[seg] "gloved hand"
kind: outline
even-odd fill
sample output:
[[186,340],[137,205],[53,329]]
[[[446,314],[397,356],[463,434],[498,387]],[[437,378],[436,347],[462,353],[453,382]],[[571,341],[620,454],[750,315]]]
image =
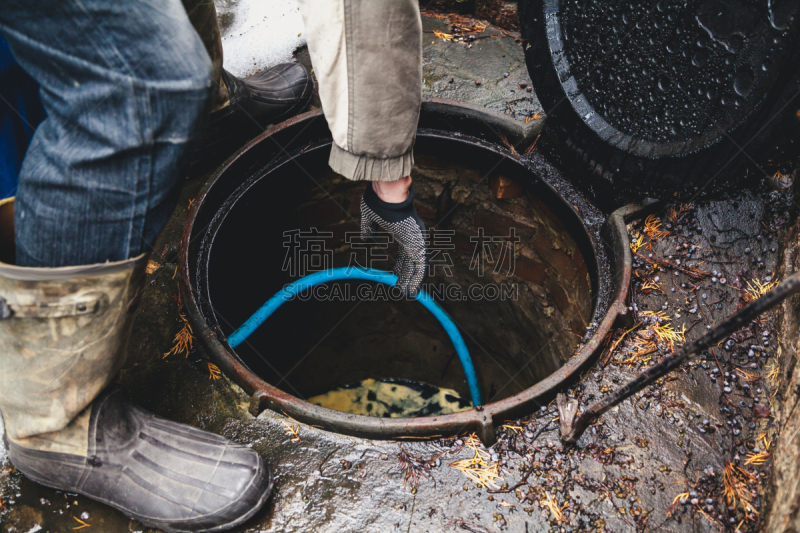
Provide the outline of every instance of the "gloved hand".
[[391,234],[399,244],[399,252],[393,272],[399,277],[395,286],[408,296],[417,296],[427,271],[428,259],[424,236],[425,224],[419,217],[414,206],[414,186],[409,187],[407,199],[400,203],[389,203],[379,199],[370,182],[367,187],[361,202],[361,237],[368,242],[374,233],[381,231]]

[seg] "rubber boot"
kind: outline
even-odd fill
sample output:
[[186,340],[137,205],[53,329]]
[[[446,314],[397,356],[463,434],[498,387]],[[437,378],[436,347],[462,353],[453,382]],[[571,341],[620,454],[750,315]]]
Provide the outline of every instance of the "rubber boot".
[[0,404],[10,461],[30,479],[59,490],[78,493],[107,504],[146,525],[170,532],[220,531],[243,523],[267,501],[273,479],[259,455],[253,450],[192,427],[161,419],[125,401],[120,392],[107,387],[124,361],[135,307],[142,289],[147,258],[142,256],[126,261],[85,266],[53,268],[30,268],[13,266],[13,200],[0,202]]
[[239,79],[223,69],[222,77],[229,93],[229,105],[211,113],[211,121],[224,114],[227,108],[234,113],[246,113],[263,127],[279,122],[304,110],[310,102],[313,92],[313,83],[310,74],[304,66],[298,63],[284,63],[244,79]]
[[279,64],[272,68],[244,79],[237,78],[225,70],[222,71],[222,80],[227,89],[229,99],[228,104],[210,113],[201,132],[198,144],[193,159],[195,163],[208,161],[218,154],[227,154],[233,149],[238,149],[243,142],[263,132],[268,125],[280,122],[302,112],[309,104],[313,94],[314,85],[310,73],[303,65],[296,63]]

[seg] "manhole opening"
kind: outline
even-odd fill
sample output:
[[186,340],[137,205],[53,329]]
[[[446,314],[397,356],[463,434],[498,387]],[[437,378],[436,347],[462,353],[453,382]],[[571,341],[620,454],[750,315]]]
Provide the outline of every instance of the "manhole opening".
[[[430,230],[432,275],[425,285],[457,323],[472,356],[485,404],[521,393],[553,373],[573,355],[596,309],[597,268],[588,235],[567,204],[525,167],[503,155],[455,139],[419,135],[413,172],[419,213]],[[223,204],[205,236],[200,265],[207,265],[207,314],[211,309],[222,334],[229,335],[282,286],[316,270],[359,264],[390,271],[397,247],[364,246],[359,238],[359,202],[365,184],[345,180],[328,169],[325,145],[295,155],[267,172],[254,172]],[[470,399],[464,373],[452,344],[439,322],[418,302],[398,300],[384,287],[363,280],[328,283],[323,291],[287,302],[235,351],[241,360],[266,383],[304,400],[369,380],[407,380],[420,396],[431,396],[413,384],[421,384],[454,391],[454,396]],[[381,416],[418,416],[453,412],[459,405],[443,406],[376,395],[372,381],[358,395],[360,406],[318,402],[344,411]]]

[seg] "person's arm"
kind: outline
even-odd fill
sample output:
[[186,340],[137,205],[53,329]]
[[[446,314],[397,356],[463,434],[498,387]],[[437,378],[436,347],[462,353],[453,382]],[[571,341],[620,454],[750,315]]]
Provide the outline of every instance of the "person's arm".
[[422,30],[418,3],[414,0],[299,0],[310,54],[318,81],[321,101],[334,141],[329,162],[333,170],[349,179],[370,181],[361,203],[363,237],[367,239],[376,231],[390,232],[399,243],[399,251],[395,272],[398,276],[397,287],[410,295],[417,295],[426,272],[427,264],[424,236],[425,227],[414,209],[410,174],[413,166],[413,149],[421,101],[422,62]]

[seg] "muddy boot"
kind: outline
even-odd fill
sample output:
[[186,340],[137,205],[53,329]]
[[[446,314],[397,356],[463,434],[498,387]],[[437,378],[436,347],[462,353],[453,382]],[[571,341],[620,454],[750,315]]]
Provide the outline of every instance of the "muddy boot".
[[0,403],[10,460],[26,477],[55,489],[83,494],[113,507],[151,527],[169,531],[220,531],[244,522],[258,510],[269,497],[272,476],[257,453],[218,436],[159,418],[126,402],[118,391],[105,391],[124,361],[135,307],[144,281],[145,255],[127,261],[51,269],[13,266],[13,201],[0,201]]
[[109,505],[150,527],[169,532],[223,531],[245,522],[267,501],[271,490],[272,479],[260,456],[250,448],[232,443],[223,437],[160,418],[125,401],[119,390],[106,390],[66,427],[57,432],[20,439],[8,438],[9,457],[14,465],[31,480],[56,489],[81,494]]
[[221,75],[229,97],[228,104],[211,112],[200,135],[200,139],[194,157],[195,162],[208,160],[216,154],[229,153],[231,149],[238,149],[243,142],[263,132],[268,125],[278,123],[302,112],[308,105],[313,94],[313,83],[310,73],[303,65],[296,63],[285,63],[244,79],[240,79],[223,70]]

